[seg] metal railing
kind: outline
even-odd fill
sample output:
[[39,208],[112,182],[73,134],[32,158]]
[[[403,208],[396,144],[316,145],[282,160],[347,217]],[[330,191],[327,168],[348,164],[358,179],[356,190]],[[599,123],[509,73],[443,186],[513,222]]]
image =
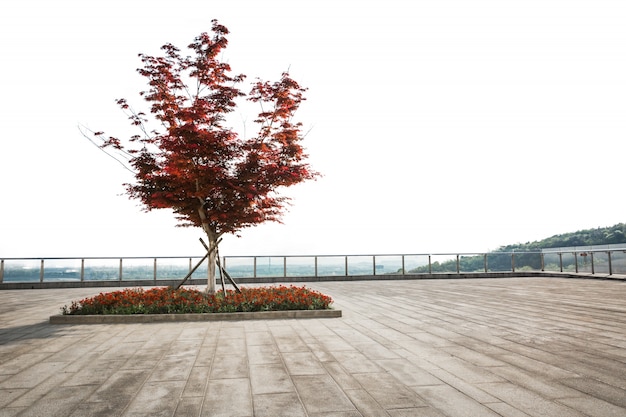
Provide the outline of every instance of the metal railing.
[[[520,273],[533,271],[562,272],[585,274],[626,275],[626,247],[619,248],[587,250],[583,248],[548,250],[540,252],[506,252],[470,253],[360,255],[250,256],[228,256],[222,258],[223,264],[233,278],[253,278],[336,277],[380,276],[391,277],[395,276],[507,272]],[[38,282],[133,281],[143,281],[157,283],[164,280],[174,280],[183,278],[202,257],[198,256],[179,257],[94,257],[72,258],[0,258],[0,283]],[[207,261],[192,274],[192,279],[207,279]]]
[[[184,257],[108,257],[58,258],[8,258],[0,259],[0,283],[15,282],[68,282],[101,281],[153,281],[179,279],[185,276],[203,256],[186,256]],[[206,262],[193,273],[193,278],[206,277],[207,270]]]

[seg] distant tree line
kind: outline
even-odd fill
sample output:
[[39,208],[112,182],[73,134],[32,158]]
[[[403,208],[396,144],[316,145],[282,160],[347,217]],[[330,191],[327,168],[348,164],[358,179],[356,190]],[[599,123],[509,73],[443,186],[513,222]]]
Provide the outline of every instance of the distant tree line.
[[525,251],[535,251],[550,248],[582,246],[591,246],[626,243],[626,223],[620,223],[613,226],[593,229],[587,229],[574,232],[556,235],[539,241],[529,242],[522,244],[520,243],[502,246],[495,251],[500,252]]
[[[512,267],[510,253],[515,251],[515,260],[516,270],[530,269],[537,270],[541,268],[541,256],[537,253],[543,249],[564,247],[583,246],[593,246],[626,243],[626,223],[620,223],[613,226],[593,229],[589,229],[556,235],[539,241],[513,244],[502,246],[487,255],[487,265],[489,271],[510,271]],[[430,266],[426,265],[407,271],[411,273],[457,273],[457,260],[453,259],[445,262],[433,262]],[[460,256],[458,268],[462,272],[484,272],[485,261],[484,256],[477,255],[475,256]]]

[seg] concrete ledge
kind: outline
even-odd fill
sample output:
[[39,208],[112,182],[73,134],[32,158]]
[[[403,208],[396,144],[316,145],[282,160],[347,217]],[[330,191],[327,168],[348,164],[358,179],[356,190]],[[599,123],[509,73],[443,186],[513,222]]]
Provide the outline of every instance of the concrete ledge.
[[49,320],[50,324],[104,324],[127,323],[148,323],[198,321],[219,321],[287,319],[328,318],[337,318],[342,316],[342,310],[297,310],[275,311],[242,312],[224,313],[201,313],[179,314],[159,314],[105,315],[58,315],[50,316]]
[[[529,278],[533,277],[546,278],[550,277],[559,278],[614,280],[626,281],[626,275],[595,273],[597,274],[583,273],[538,271],[521,271],[517,272],[473,272],[418,274],[361,275],[347,276],[318,276],[282,277],[234,278],[238,284],[302,284],[312,282],[357,281],[388,281],[411,280],[442,279],[471,279],[494,278]],[[128,287],[167,286],[176,286],[181,280],[148,280],[79,281],[14,282],[0,282],[0,290],[33,289],[69,288]],[[185,285],[206,285],[206,279],[192,279],[187,281]]]

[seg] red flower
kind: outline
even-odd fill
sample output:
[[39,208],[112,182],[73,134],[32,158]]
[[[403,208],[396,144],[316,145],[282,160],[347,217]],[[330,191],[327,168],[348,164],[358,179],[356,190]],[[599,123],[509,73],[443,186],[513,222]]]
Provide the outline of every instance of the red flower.
[[69,307],[65,306],[61,309],[63,314],[139,314],[184,313],[235,312],[256,311],[320,309],[328,309],[333,302],[332,298],[316,291],[301,287],[292,286],[288,287],[282,285],[273,287],[241,288],[241,294],[228,289],[225,293],[221,291],[213,295],[189,288],[174,289],[170,287],[162,287],[145,290],[141,288],[132,288],[106,293],[101,293],[95,296],[78,301],[73,301]]

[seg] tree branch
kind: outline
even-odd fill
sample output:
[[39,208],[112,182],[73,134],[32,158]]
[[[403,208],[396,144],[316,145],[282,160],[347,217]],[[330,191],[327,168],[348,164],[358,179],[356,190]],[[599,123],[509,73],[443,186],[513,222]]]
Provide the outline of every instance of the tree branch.
[[[83,131],[83,129],[87,130],[92,134],[96,134],[92,130],[78,124],[78,128],[82,135],[101,151],[116,161],[125,169],[133,174],[137,174],[134,170],[128,166],[128,160],[122,161],[112,154],[108,152],[100,145],[99,145]],[[122,151],[128,159],[130,155],[123,151]]]

